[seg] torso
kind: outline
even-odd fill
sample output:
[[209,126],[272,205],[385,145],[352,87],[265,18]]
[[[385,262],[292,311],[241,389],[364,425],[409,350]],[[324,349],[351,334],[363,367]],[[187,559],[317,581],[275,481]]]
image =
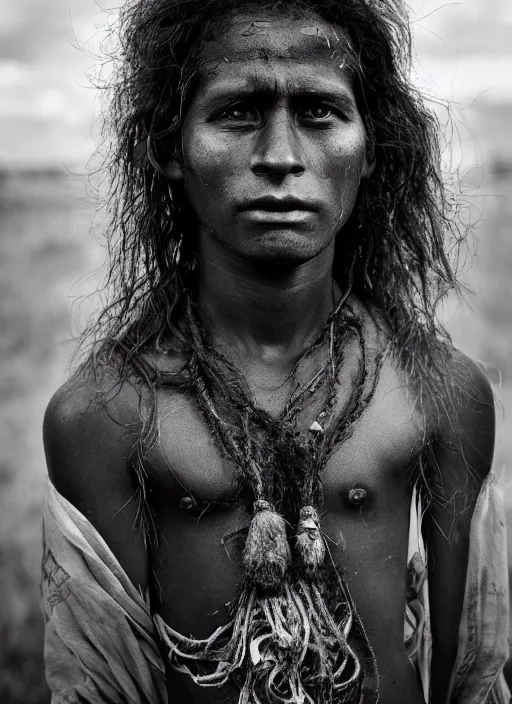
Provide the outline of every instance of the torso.
[[[355,425],[351,437],[332,454],[322,474],[323,494],[322,527],[335,562],[340,565],[376,656],[380,677],[380,704],[421,704],[423,698],[418,681],[404,650],[403,634],[410,499],[412,490],[406,471],[421,447],[422,425],[403,377],[392,357],[386,356],[372,402]],[[204,639],[229,619],[226,604],[234,595],[241,576],[240,560],[241,543],[236,534],[238,530],[247,526],[250,518],[243,505],[228,505],[233,496],[236,469],[219,451],[191,392],[160,391],[158,402],[159,440],[147,462],[149,498],[161,539],[154,553],[153,569],[161,590],[160,615],[171,627],[185,635]],[[225,701],[237,703],[236,692],[199,688],[185,676],[169,671],[169,698],[182,704]],[[349,494],[355,487],[366,491],[366,501],[360,506],[350,503]]]

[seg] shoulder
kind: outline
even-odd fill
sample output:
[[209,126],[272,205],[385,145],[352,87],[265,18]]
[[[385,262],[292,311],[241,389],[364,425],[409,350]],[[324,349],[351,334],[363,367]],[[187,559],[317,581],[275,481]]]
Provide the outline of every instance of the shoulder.
[[147,558],[145,550],[145,537],[141,531],[133,529],[139,524],[141,491],[133,468],[132,457],[141,432],[140,410],[141,396],[136,386],[128,381],[120,381],[115,373],[105,374],[100,381],[81,373],[75,375],[55,393],[48,406],[43,425],[44,444],[49,476],[56,489],[82,513],[103,537],[134,584],[144,587],[147,582]]
[[[422,418],[419,424],[423,426],[425,439],[429,439],[429,448],[434,451],[436,470],[441,474],[446,490],[450,490],[448,486],[452,480],[455,484],[468,483],[468,475],[477,488],[490,470],[494,453],[495,421],[494,394],[482,365],[450,344],[446,344],[442,349],[437,363],[438,371],[432,366],[432,373],[437,375],[437,383],[429,388],[438,388],[438,393],[424,391],[425,395],[420,402]],[[384,350],[394,336],[380,311],[367,302],[355,301],[363,311],[362,316],[369,331],[369,339],[377,349]],[[418,410],[419,393],[417,381],[402,369],[397,359],[393,369],[394,374],[403,375],[405,388],[409,388],[411,403]]]
[[142,402],[142,396],[136,384],[128,380],[121,380],[114,370],[103,373],[100,379],[81,371],[75,374],[58,389],[49,402],[44,416],[43,429],[45,444],[49,444],[50,449],[62,447],[71,439],[85,438],[92,433],[96,440],[95,446],[107,437],[117,441],[133,438],[140,425],[140,406]]
[[425,458],[428,466],[427,481],[432,502],[429,514],[438,526],[444,526],[444,531],[448,536],[452,529],[452,523],[455,519],[462,528],[464,524],[468,532],[472,512],[483,481],[491,471],[494,452],[495,428],[494,396],[489,382],[480,364],[454,348],[450,353],[445,372],[446,395],[436,403],[437,415],[434,433],[426,448]]
[[121,381],[113,371],[103,374],[100,379],[81,371],[69,379],[52,397],[46,410],[43,425],[43,437],[49,475],[56,488],[79,508],[83,507],[83,495],[87,493],[87,487],[97,483],[106,484],[111,474],[113,482],[119,479],[119,473],[126,473],[127,463],[140,431],[140,395],[135,385],[127,381]]
[[447,402],[441,405],[441,413],[436,440],[438,453],[450,452],[464,457],[466,466],[477,482],[483,479],[490,470],[494,453],[495,421],[494,395],[490,384],[481,364],[456,349],[451,349],[446,371]]

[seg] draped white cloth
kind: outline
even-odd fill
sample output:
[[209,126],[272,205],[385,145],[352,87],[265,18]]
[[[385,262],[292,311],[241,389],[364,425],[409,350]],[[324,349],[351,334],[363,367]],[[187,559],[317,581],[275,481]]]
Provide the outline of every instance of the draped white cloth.
[[[52,704],[168,704],[164,664],[157,630],[146,598],[134,587],[105,542],[86,518],[49,484],[44,513],[44,543],[42,597],[45,620],[45,659],[47,680],[52,693]],[[449,704],[509,704],[510,694],[501,673],[508,656],[509,604],[505,524],[502,497],[492,473],[482,486],[471,524],[470,553],[464,605],[460,628],[458,656],[451,683]],[[429,694],[431,645],[425,548],[421,539],[421,507],[415,491],[412,499],[409,549],[411,586],[409,590],[404,635],[407,650],[422,683],[427,703]]]
[[[459,631],[457,658],[451,680],[447,703],[452,704],[510,704],[510,692],[501,671],[509,656],[509,600],[506,528],[502,494],[495,474],[491,472],[483,483],[475,506],[470,529],[470,547],[463,609]],[[409,657],[415,666],[423,687],[425,701],[429,702],[430,688],[430,668],[432,649],[427,569],[427,554],[421,532],[423,512],[419,495],[414,489],[411,503],[408,560],[409,591],[404,628],[404,639]]]
[[167,704],[165,669],[158,646],[155,628],[147,601],[135,588],[103,539],[86,518],[49,484],[43,519],[44,543],[42,586],[42,597],[45,620],[45,668],[53,704]]

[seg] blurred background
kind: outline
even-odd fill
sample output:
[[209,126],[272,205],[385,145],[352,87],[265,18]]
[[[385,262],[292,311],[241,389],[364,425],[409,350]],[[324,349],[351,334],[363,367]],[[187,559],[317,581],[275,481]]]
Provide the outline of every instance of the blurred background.
[[[0,703],[5,704],[43,704],[48,702],[42,663],[42,621],[38,604],[39,592],[41,504],[46,474],[41,436],[42,415],[49,398],[66,376],[67,364],[83,319],[73,303],[94,288],[105,253],[89,232],[95,204],[87,197],[83,175],[94,148],[99,100],[85,73],[94,65],[108,14],[93,0],[16,0],[0,8],[0,550]],[[447,324],[459,348],[485,362],[501,402],[496,461],[503,468],[502,478],[509,521],[512,526],[512,470],[509,458],[512,447],[512,318],[510,269],[512,265],[512,41],[512,3],[508,0],[463,0],[459,2],[412,0],[411,9],[416,50],[415,80],[422,90],[450,104],[450,110],[436,108],[451,146],[446,152],[446,162],[470,194],[471,216],[477,222],[473,261],[468,262],[466,277],[473,289],[464,306],[452,301],[445,310]]]

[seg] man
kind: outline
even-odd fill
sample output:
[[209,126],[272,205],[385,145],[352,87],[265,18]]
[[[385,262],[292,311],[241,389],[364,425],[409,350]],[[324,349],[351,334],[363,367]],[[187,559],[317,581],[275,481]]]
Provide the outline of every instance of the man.
[[[363,0],[262,3],[137,0],[122,10],[121,55],[113,83],[112,126],[116,135],[112,163],[111,298],[94,331],[96,341],[89,358],[49,404],[44,431],[51,485],[46,515],[43,591],[47,618],[46,666],[55,701],[160,702],[383,702],[508,701],[500,671],[507,656],[507,598],[500,508],[490,475],[494,436],[493,394],[479,368],[451,346],[434,321],[437,301],[457,284],[445,253],[452,228],[439,174],[435,123],[405,79],[408,31],[400,6]],[[478,550],[487,550],[485,571]]]

